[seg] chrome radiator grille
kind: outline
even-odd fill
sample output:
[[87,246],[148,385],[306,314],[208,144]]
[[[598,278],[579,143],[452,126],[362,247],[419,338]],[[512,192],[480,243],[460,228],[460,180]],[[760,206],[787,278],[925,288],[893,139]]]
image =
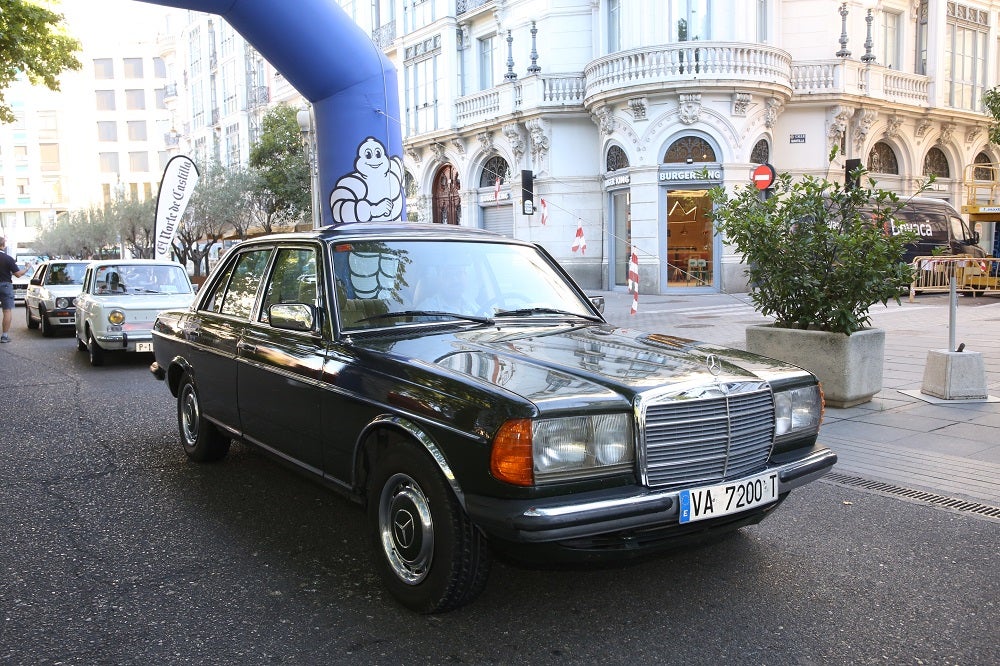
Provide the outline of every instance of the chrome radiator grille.
[[773,398],[769,389],[749,392],[692,399],[669,398],[646,405],[644,409],[644,469],[647,484],[651,487],[690,487],[714,483],[754,473],[763,469],[770,453],[774,430]]

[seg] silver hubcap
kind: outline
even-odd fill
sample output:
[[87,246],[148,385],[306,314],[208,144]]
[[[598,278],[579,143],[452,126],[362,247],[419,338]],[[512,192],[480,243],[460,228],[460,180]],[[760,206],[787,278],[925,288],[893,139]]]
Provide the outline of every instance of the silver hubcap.
[[189,384],[185,386],[181,399],[181,422],[185,444],[189,447],[193,447],[196,443],[200,417],[200,412],[196,396],[192,387]]
[[433,556],[434,537],[431,513],[427,498],[415,480],[402,472],[392,476],[384,485],[380,496],[378,518],[381,543],[387,559],[394,573],[405,583],[415,585],[423,581],[429,572]]

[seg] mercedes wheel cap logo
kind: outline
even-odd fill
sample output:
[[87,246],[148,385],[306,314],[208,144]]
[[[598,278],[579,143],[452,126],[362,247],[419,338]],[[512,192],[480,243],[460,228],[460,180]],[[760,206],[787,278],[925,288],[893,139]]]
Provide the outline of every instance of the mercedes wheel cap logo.
[[415,533],[413,516],[408,512],[404,510],[399,510],[393,520],[393,530],[397,543],[403,548],[409,548],[413,543]]
[[709,371],[712,375],[716,377],[720,375],[722,371],[722,368],[720,362],[717,357],[713,354],[709,354],[706,359],[706,363]]

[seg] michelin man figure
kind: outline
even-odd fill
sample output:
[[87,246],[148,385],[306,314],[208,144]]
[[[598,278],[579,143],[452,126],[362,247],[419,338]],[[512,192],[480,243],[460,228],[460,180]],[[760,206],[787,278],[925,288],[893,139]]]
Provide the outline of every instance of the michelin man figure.
[[340,178],[330,196],[332,217],[335,224],[362,221],[388,221],[401,219],[403,206],[403,173],[401,161],[398,157],[390,157],[382,143],[373,137],[368,137],[360,144],[355,162],[355,171]]

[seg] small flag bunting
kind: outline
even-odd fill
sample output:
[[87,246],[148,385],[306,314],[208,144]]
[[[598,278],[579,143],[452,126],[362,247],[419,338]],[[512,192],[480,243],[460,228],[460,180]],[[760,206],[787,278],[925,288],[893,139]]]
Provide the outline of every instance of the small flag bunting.
[[582,220],[578,220],[578,227],[576,232],[574,241],[571,247],[571,251],[575,252],[579,250],[581,254],[585,254],[586,248],[586,242],[582,225]]
[[541,215],[540,220],[542,225],[546,225],[548,218],[547,203],[543,197],[540,201],[540,205]]
[[634,246],[632,250],[629,263],[627,281],[628,290],[633,294],[633,300],[630,311],[630,315],[634,315],[638,312],[639,279],[638,256]]
[[501,183],[501,178],[497,177],[495,181],[494,192],[494,200],[498,202],[500,193]]

